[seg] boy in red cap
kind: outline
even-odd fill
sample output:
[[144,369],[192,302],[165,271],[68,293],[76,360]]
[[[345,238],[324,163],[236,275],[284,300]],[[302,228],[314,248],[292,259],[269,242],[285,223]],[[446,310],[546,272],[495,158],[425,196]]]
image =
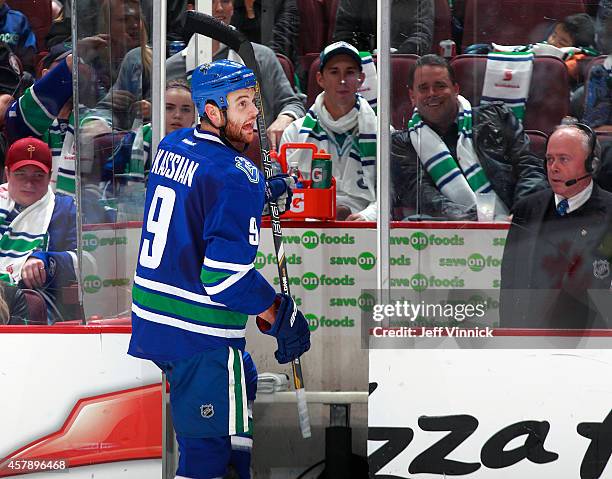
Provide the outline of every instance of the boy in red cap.
[[27,288],[40,288],[46,291],[52,301],[57,289],[76,279],[75,271],[76,257],[76,207],[72,197],[54,193],[50,187],[52,160],[51,152],[47,144],[40,140],[32,137],[25,137],[13,143],[6,154],[5,163],[5,174],[8,182],[0,186],[0,280],[21,285]]
[[8,193],[15,202],[23,207],[27,207],[42,199],[47,192],[50,179],[50,173],[52,165],[51,151],[45,143],[35,138],[29,137],[18,140],[10,147],[5,160],[5,172],[7,180]]

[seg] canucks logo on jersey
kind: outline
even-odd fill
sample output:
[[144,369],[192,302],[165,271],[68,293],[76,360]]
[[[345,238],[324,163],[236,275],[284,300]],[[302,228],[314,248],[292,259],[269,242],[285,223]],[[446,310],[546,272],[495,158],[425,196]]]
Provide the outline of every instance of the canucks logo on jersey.
[[242,157],[236,156],[235,159],[235,167],[244,172],[251,183],[257,184],[259,181],[259,172],[257,168],[249,161]]

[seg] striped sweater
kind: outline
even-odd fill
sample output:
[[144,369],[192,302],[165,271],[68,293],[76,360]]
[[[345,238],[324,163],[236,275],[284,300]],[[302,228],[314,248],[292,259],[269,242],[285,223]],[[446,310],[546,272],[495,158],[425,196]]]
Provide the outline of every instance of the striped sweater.
[[37,80],[19,99],[15,101],[7,111],[6,118],[6,129],[8,140],[10,144],[20,138],[32,136],[42,139],[48,144],[52,152],[53,160],[52,185],[54,191],[74,196],[75,192],[75,173],[74,116],[72,112],[68,121],[62,121],[57,119],[61,109],[72,98],[72,75],[64,59],[43,77]]

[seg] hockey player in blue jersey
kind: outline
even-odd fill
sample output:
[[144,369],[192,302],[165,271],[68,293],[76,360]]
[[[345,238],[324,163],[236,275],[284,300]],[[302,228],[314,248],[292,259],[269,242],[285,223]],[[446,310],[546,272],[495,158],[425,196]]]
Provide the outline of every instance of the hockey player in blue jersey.
[[[153,361],[166,373],[171,385],[170,402],[180,452],[177,478],[208,479],[224,477],[231,458],[231,438],[248,433],[247,388],[249,399],[253,398],[252,374],[246,379],[243,358],[247,315],[257,315],[257,325],[262,332],[276,337],[278,346],[275,356],[280,363],[290,362],[309,349],[310,340],[307,322],[291,297],[277,293],[253,266],[259,242],[261,216],[266,193],[276,199],[289,188],[286,178],[265,179],[253,163],[242,155],[242,147],[252,141],[257,111],[254,102],[255,77],[252,71],[237,62],[222,60],[197,67],[192,78],[192,96],[200,117],[200,125],[194,129],[179,129],[162,139],[152,162],[148,182],[140,249],[133,289],[132,321],[133,329],[128,354]],[[238,467],[241,479],[250,477],[247,464]]]

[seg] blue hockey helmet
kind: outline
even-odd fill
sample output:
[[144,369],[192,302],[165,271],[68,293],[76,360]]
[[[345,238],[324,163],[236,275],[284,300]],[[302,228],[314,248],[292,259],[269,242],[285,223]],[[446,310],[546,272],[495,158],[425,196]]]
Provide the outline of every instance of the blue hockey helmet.
[[204,111],[207,101],[213,101],[219,108],[226,109],[228,106],[227,95],[231,92],[242,89],[255,87],[256,81],[254,72],[240,63],[230,60],[224,59],[201,65],[194,70],[191,81],[192,98],[200,116],[204,116]]

